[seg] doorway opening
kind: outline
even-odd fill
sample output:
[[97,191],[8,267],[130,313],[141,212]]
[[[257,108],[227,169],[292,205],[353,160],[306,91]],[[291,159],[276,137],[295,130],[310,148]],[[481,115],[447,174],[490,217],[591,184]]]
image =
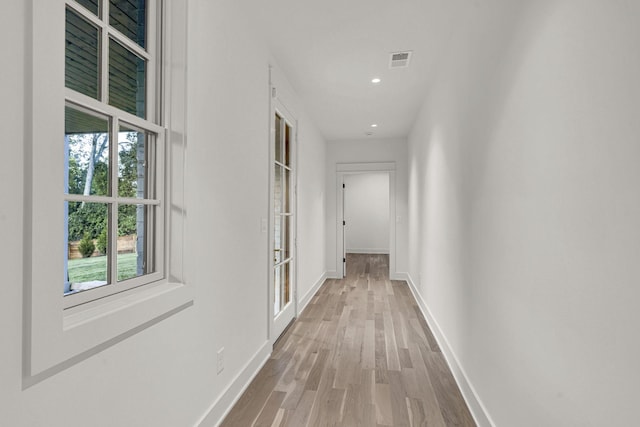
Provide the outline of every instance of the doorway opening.
[[388,255],[390,251],[389,214],[389,171],[344,174],[343,191],[344,198],[343,211],[345,274],[350,261],[356,255],[367,254]]
[[388,254],[389,277],[396,277],[396,250],[395,162],[386,163],[371,163],[337,164],[337,215],[336,264],[339,268],[340,277],[346,277],[346,268],[348,260],[347,253],[361,253]]

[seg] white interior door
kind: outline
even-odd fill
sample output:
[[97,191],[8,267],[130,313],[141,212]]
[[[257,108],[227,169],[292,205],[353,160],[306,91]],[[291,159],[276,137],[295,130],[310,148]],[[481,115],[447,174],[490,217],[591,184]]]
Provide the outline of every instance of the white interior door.
[[290,322],[294,319],[296,314],[295,293],[295,270],[296,266],[295,235],[296,224],[295,211],[296,202],[295,197],[295,148],[296,134],[295,121],[286,115],[284,107],[278,108],[277,102],[272,111],[272,120],[271,205],[271,254],[270,290],[272,309],[272,326],[270,336],[273,341],[279,337]]

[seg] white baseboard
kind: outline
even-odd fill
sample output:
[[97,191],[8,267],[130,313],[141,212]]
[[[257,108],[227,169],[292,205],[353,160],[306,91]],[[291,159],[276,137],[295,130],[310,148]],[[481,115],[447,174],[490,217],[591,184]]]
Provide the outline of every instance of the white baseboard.
[[468,407],[476,423],[480,427],[491,427],[495,426],[486,408],[479,397],[452,349],[447,339],[415,285],[409,273],[404,273],[406,276],[406,280],[419,306],[421,311],[437,342],[449,367]]
[[197,427],[212,427],[220,425],[226,416],[267,361],[271,354],[272,346],[267,340],[254,356],[247,363],[222,394],[210,407],[207,411],[196,424]]
[[324,272],[320,277],[314,284],[310,290],[298,301],[298,314],[302,312],[306,307],[309,303],[318,290],[324,283],[327,279],[327,272]]
[[336,271],[327,271],[326,274],[326,279],[343,279],[342,274]]
[[394,272],[396,273],[391,272],[390,275],[390,280],[406,281],[409,283],[410,280],[409,277],[408,273],[400,272]]
[[346,253],[363,254],[388,254],[390,253],[389,249],[384,249],[380,248],[376,249],[367,249],[357,248],[355,249],[347,249]]

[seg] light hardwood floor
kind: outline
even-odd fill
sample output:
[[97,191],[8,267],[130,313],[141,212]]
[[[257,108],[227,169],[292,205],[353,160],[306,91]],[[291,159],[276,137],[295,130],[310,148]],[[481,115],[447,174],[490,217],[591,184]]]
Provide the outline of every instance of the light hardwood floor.
[[474,422],[441,353],[405,281],[390,281],[388,275],[388,255],[347,255],[347,278],[340,280],[327,280],[304,311],[277,342],[272,355],[223,422],[221,426],[347,426],[475,426]]

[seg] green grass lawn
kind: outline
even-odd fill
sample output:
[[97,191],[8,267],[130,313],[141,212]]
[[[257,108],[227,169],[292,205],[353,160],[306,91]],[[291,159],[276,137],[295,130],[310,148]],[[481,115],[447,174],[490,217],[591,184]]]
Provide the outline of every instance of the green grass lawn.
[[[68,270],[69,280],[72,284],[97,280],[103,281],[107,280],[107,256],[96,256],[87,258],[68,260]],[[135,277],[137,269],[136,263],[137,253],[130,253],[128,254],[120,254],[117,256],[118,274],[118,280],[122,280]]]

